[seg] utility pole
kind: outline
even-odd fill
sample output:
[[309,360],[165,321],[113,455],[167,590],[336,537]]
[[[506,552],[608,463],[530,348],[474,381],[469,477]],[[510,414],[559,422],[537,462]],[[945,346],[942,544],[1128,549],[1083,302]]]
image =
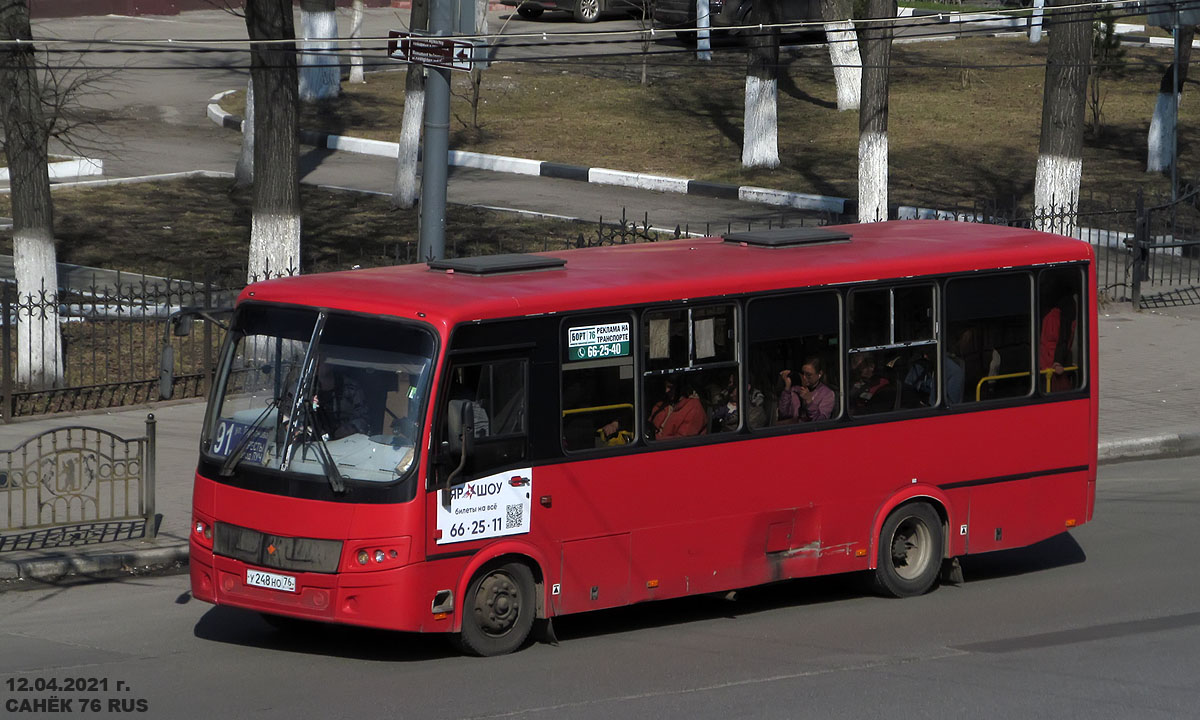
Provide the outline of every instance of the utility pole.
[[696,0],[697,36],[697,59],[701,61],[711,61],[710,24],[710,13],[709,0]]
[[[426,94],[424,122],[419,240],[418,253],[421,261],[443,258],[445,245],[445,221],[448,171],[448,139],[449,133],[450,69],[427,66]],[[430,0],[430,34],[434,36],[449,36],[453,28],[451,0]]]

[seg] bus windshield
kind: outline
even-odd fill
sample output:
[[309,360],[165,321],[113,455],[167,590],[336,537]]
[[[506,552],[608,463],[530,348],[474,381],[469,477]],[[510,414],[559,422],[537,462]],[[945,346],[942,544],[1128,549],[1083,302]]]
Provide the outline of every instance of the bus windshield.
[[218,372],[215,399],[203,445],[206,453],[221,463],[221,476],[252,467],[326,477],[336,492],[343,490],[343,480],[385,484],[403,479],[414,469],[434,349],[434,337],[429,331],[408,323],[307,309],[246,304],[234,320],[232,339]]

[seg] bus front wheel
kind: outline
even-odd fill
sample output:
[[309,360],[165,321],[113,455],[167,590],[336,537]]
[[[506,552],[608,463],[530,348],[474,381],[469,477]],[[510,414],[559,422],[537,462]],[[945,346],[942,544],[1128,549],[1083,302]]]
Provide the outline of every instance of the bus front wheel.
[[881,530],[877,566],[874,576],[875,589],[882,594],[899,598],[920,595],[929,591],[937,579],[941,564],[944,543],[942,523],[936,511],[927,503],[912,503],[896,509],[888,517]]
[[457,637],[457,643],[463,650],[479,656],[492,656],[510,653],[520,648],[530,634],[535,616],[535,585],[533,575],[528,566],[514,562],[482,570],[472,581],[464,600],[462,630]]

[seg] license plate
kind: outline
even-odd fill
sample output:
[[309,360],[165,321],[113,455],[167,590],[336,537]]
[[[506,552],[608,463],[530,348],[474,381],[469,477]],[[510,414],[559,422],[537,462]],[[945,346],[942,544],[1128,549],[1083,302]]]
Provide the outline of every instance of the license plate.
[[246,584],[252,586],[288,592],[296,592],[296,577],[256,570],[246,570]]

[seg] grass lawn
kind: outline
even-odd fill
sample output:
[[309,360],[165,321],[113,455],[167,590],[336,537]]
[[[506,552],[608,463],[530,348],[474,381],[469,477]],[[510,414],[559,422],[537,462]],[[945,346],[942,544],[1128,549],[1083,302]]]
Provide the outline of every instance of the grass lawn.
[[[251,220],[251,193],[231,190],[231,181],[204,178],[57,190],[53,194],[59,262],[123,270],[194,280],[210,277],[236,285],[244,281]],[[301,186],[302,226],[302,271],[313,272],[385,265],[415,260],[418,210],[394,210],[385,197]],[[598,224],[551,220],[458,206],[446,215],[447,254],[464,255],[556,249],[583,237],[594,240]],[[12,253],[11,231],[0,231],[0,253]],[[11,213],[8,195],[0,195],[0,217]]]
[[[744,170],[740,167],[745,56],[738,48],[726,48],[702,65],[685,52],[650,58],[650,85],[640,86],[637,59],[498,63],[484,73],[478,123],[472,124],[464,73],[454,73],[451,148],[456,149],[846,197],[856,196],[858,113],[836,111],[836,94],[827,52],[822,47],[785,51],[786,76],[781,83],[778,108],[781,167],[774,170]],[[1023,36],[894,45],[889,122],[891,202],[945,207],[983,200],[1031,200],[1040,128],[1046,41],[1032,46]],[[1134,187],[1162,193],[1169,185],[1163,177],[1144,173],[1146,136],[1162,72],[1171,59],[1171,48],[1127,48],[1125,73],[1104,79],[1102,127],[1085,138],[1082,191],[1128,206]],[[307,107],[302,125],[329,132],[393,141],[399,137],[404,72],[369,74],[367,85],[344,85],[345,96],[335,107]],[[1199,104],[1184,99],[1180,117],[1180,177],[1200,167]],[[229,96],[225,108],[240,113],[240,96]]]

